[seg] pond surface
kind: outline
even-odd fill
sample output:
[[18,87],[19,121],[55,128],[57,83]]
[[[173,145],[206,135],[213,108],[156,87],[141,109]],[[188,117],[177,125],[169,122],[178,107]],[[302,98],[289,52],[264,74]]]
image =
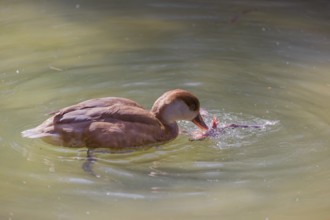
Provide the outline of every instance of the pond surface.
[[[218,1],[200,0],[174,1],[169,0],[107,1],[7,1],[3,0],[0,9],[0,101],[0,196],[0,219],[22,219],[190,219],[329,219],[330,213],[330,111],[330,5],[328,1]],[[184,134],[167,144],[137,151],[117,153],[97,152],[93,155],[98,161],[92,166],[98,178],[83,171],[81,167],[86,158],[86,149],[71,149],[51,146],[41,141],[21,138],[20,132],[37,125],[47,118],[47,113],[87,99],[108,96],[118,96],[132,99],[149,108],[162,93],[173,88],[182,88],[194,92],[210,115],[207,119],[208,124],[215,114],[222,124],[236,122],[269,124],[265,130],[232,130],[217,138],[192,142]],[[196,129],[192,123],[180,122],[181,129],[190,132]]]

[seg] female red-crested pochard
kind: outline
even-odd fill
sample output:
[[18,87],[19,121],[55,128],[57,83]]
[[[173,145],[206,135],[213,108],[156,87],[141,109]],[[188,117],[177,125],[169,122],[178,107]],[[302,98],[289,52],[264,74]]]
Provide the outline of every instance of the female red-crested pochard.
[[147,110],[137,103],[126,98],[108,97],[88,100],[62,109],[56,112],[53,112],[51,117],[35,128],[28,130],[22,132],[23,137],[34,138],[41,138],[46,142],[55,145],[60,145],[69,147],[108,148],[121,148],[148,145],[170,141],[178,136],[179,130],[176,121],[181,120],[186,120],[191,121],[202,129],[208,129],[200,114],[200,103],[196,96],[186,90],[177,89],[166,92],[156,100],[151,110]]

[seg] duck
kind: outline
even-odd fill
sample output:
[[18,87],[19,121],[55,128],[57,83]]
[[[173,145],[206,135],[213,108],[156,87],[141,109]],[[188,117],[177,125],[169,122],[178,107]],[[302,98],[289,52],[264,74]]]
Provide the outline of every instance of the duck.
[[208,126],[205,123],[200,113],[200,103],[197,97],[190,92],[182,89],[176,89],[165,92],[154,103],[151,110],[147,110],[141,105],[136,102],[126,98],[116,97],[108,97],[92,99],[67,107],[61,109],[49,114],[52,116],[36,127],[22,132],[22,136],[28,138],[38,138],[49,144],[67,147],[87,147],[88,149],[101,148],[111,148],[119,149],[129,147],[147,146],[155,144],[166,143],[176,138],[179,133],[179,129],[177,121],[183,120],[192,122],[202,130],[208,130]]

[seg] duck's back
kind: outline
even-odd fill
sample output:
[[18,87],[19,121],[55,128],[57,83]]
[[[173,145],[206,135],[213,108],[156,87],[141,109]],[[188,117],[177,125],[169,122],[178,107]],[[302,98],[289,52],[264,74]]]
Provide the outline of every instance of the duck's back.
[[120,147],[138,146],[158,142],[167,137],[163,137],[164,127],[154,115],[135,102],[131,100],[123,98],[118,98],[108,97],[106,98],[94,99],[82,102],[78,104],[64,108],[56,112],[52,112],[53,116],[34,129],[28,130],[23,132],[23,136],[33,138],[42,138],[47,142],[52,144],[73,147],[109,147],[113,148]]

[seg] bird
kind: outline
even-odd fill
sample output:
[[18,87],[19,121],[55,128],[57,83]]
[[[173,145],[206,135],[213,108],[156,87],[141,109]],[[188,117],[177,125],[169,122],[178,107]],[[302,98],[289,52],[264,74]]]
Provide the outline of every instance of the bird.
[[101,148],[120,149],[130,147],[147,146],[155,144],[167,143],[177,137],[179,133],[179,129],[177,121],[182,120],[191,121],[202,130],[208,130],[208,126],[205,123],[200,113],[200,103],[197,97],[190,92],[182,89],[176,89],[165,92],[154,103],[150,111],[146,109],[136,102],[126,98],[116,97],[108,97],[92,99],[67,107],[61,109],[49,114],[52,116],[36,127],[22,132],[22,136],[28,138],[39,138],[50,144],[67,147],[85,147],[89,149]]

